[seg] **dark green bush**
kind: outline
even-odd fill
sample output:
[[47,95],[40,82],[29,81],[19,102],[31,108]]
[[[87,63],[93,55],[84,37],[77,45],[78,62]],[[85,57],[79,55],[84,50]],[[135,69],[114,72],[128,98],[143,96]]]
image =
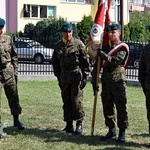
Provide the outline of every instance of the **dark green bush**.
[[35,27],[33,23],[29,23],[25,25],[24,30],[24,35],[27,36],[32,39],[33,37],[34,29]]

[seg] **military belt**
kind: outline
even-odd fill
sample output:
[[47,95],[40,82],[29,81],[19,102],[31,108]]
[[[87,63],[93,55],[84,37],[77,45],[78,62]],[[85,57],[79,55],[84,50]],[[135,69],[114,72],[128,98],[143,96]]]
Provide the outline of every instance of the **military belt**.
[[62,70],[65,71],[72,71],[80,68],[78,67],[80,66],[73,66],[69,67],[63,67]]

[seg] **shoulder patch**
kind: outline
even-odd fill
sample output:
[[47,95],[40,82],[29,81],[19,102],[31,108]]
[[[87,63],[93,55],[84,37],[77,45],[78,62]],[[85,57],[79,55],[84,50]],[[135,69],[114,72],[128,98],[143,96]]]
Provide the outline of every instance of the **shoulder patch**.
[[118,52],[122,57],[125,53],[125,51],[120,51]]

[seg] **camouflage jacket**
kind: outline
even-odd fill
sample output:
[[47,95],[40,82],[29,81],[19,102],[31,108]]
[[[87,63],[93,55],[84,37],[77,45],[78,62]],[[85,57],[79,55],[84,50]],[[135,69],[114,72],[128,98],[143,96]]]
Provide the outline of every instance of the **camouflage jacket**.
[[15,46],[10,36],[6,35],[3,35],[1,40],[0,41],[0,72],[6,80],[10,78],[14,75],[17,75],[18,71],[18,58]]
[[139,64],[139,71],[138,75],[139,83],[140,81],[142,87],[147,89],[150,90],[150,44],[147,44],[142,51],[142,53],[140,57]]
[[82,73],[83,78],[87,78],[89,71],[89,59],[87,54],[85,50],[85,45],[79,40],[74,38],[73,37],[71,41],[67,46],[63,41],[58,41],[60,42],[56,43],[52,58],[54,72],[55,76],[59,79],[60,78],[60,74],[65,71],[70,71],[74,72],[78,67],[79,69]]
[[[109,52],[115,47],[122,42],[120,40],[118,43],[112,46],[111,46],[108,44],[104,45],[102,48],[102,50],[104,53],[101,58],[101,66],[99,67],[102,67],[103,60],[104,61],[108,62],[106,63],[108,64],[104,67],[103,67],[103,71],[102,76],[107,76],[111,77],[114,82],[117,82],[121,80],[126,80],[126,78],[124,66],[125,60],[127,56],[127,53],[125,47],[120,48],[116,53],[116,54],[112,56],[108,55]],[[94,83],[96,79],[97,63],[98,62],[96,62],[92,72],[92,82]]]

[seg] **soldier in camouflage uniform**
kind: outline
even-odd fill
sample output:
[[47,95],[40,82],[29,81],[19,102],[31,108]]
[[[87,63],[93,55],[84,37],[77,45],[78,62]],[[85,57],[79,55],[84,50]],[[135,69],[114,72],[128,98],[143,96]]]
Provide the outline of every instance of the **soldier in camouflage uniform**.
[[138,76],[139,82],[140,82],[143,89],[143,91],[145,95],[146,101],[147,117],[149,125],[149,135],[150,133],[150,44],[147,44],[142,51],[142,52],[139,62],[139,72]]
[[[1,18],[0,19],[0,103],[1,101],[2,87],[4,87],[4,89],[6,96],[8,100],[9,106],[14,119],[14,126],[21,130],[25,128],[24,127],[18,118],[21,113],[21,108],[19,102],[18,92],[17,87],[17,81],[18,63],[18,59],[15,46],[14,45],[13,41],[12,41],[10,36],[4,35],[3,34],[3,29],[5,24],[5,20]],[[1,123],[1,119],[0,117],[0,121]],[[1,110],[1,105],[0,108]]]
[[89,64],[87,55],[84,44],[79,40],[75,38],[72,37],[72,33],[73,33],[72,29],[72,25],[66,22],[62,26],[60,30],[62,34],[62,40],[57,43],[56,43],[54,51],[52,58],[53,64],[54,73],[58,80],[59,86],[60,86],[63,103],[64,119],[66,123],[66,127],[62,130],[62,132],[69,133],[73,132],[73,120],[77,121],[76,122],[76,128],[75,132],[78,134],[82,134],[82,122],[85,115],[83,108],[82,99],[83,101],[83,88],[85,87],[88,75],[89,69]]
[[[98,56],[100,56],[102,61],[101,64],[103,64],[103,70],[101,79],[102,83],[102,90],[101,95],[103,107],[103,111],[105,119],[105,123],[109,128],[109,130],[107,134],[103,137],[102,136],[102,140],[111,139],[109,138],[116,139],[116,129],[115,124],[116,120],[115,113],[115,109],[114,105],[116,106],[117,114],[117,123],[119,130],[119,135],[117,141],[120,142],[125,142],[125,131],[128,126],[128,119],[126,107],[127,100],[126,95],[126,91],[125,82],[126,78],[124,65],[127,64],[128,52],[129,54],[128,46],[124,43],[121,42],[119,36],[120,38],[121,30],[121,25],[116,23],[110,23],[106,28],[106,30],[108,34],[109,39],[109,43],[103,46],[102,50],[98,50]],[[92,82],[94,91],[99,89],[96,86],[96,78],[97,64],[97,60],[96,62],[92,72]]]

